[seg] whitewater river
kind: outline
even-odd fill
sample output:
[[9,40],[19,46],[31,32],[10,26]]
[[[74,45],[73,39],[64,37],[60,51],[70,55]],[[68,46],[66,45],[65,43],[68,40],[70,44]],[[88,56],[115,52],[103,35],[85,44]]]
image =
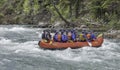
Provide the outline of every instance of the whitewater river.
[[21,26],[13,25],[15,26],[7,25],[1,25],[0,28],[0,70],[120,70],[120,40],[111,40],[105,39],[104,43],[103,43],[102,47],[98,48],[87,47],[83,48],[75,49],[70,49],[70,48],[63,50],[44,50],[42,49],[37,45],[39,40],[41,39],[41,33],[43,29],[39,28],[33,28],[26,26]]

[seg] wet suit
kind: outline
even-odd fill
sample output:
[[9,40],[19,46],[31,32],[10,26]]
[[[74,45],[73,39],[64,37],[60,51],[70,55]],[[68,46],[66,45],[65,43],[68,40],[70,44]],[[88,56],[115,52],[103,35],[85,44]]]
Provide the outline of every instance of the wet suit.
[[46,37],[45,33],[42,34],[42,39],[45,39]]
[[47,33],[44,31],[42,34],[42,41],[47,42],[48,42],[47,39]]
[[47,40],[51,40],[51,36],[48,32],[48,34],[46,34],[46,38]]

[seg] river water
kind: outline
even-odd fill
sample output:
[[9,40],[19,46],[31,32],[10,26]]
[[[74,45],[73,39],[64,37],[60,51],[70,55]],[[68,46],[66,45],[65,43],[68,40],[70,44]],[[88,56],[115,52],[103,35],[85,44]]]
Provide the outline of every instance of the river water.
[[100,48],[96,48],[88,47],[76,49],[70,49],[70,48],[63,50],[44,50],[42,49],[37,45],[39,40],[41,39],[41,33],[43,29],[39,28],[34,28],[26,26],[12,25],[1,25],[0,28],[0,70],[120,70],[120,40],[111,40],[105,39],[103,44]]

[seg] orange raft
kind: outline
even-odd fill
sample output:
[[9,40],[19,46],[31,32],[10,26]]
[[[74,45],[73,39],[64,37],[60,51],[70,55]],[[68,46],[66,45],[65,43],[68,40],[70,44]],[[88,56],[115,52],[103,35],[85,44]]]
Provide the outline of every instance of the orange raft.
[[[87,43],[89,42],[66,42],[68,43],[55,42],[49,43],[51,42],[48,43],[47,41],[47,43],[42,40],[43,41],[39,41],[38,45],[42,48],[47,49],[61,49],[72,48],[72,49],[85,47],[90,45]],[[103,41],[103,35],[101,34],[99,35],[98,35],[97,39],[91,42],[92,46],[90,47],[100,47],[102,45]]]

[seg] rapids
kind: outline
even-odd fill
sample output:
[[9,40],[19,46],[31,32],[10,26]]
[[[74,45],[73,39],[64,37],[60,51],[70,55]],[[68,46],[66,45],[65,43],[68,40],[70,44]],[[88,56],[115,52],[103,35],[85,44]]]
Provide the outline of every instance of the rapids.
[[28,26],[22,25],[23,26],[17,25],[1,25],[0,28],[0,70],[120,70],[120,40],[110,39],[112,40],[106,39],[105,38],[103,45],[99,48],[86,47],[77,49],[70,49],[70,48],[63,50],[46,50],[39,48],[38,43],[39,40],[41,40],[41,34],[43,29],[41,28],[33,28]]

